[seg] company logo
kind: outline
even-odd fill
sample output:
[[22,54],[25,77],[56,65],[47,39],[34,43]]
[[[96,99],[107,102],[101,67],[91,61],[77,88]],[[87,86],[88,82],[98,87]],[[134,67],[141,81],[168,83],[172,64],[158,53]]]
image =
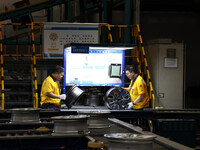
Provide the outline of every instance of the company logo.
[[55,33],[51,33],[49,36],[50,40],[52,41],[56,41],[58,39],[58,35]]

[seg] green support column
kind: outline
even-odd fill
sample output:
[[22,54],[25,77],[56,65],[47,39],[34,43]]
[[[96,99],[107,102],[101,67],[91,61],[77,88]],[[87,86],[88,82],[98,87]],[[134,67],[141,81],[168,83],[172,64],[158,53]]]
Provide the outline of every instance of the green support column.
[[[127,25],[131,25],[132,23],[132,0],[126,0],[125,3],[125,24]],[[126,28],[125,31],[125,42],[126,44],[130,44],[131,42],[131,29],[130,28]]]
[[[130,25],[132,24],[132,0],[125,0],[125,24],[129,26]],[[126,44],[130,44],[131,42],[131,28],[125,28],[125,39],[124,43]],[[130,56],[131,54],[130,50],[126,51],[125,54],[126,56]],[[128,63],[132,61],[131,60],[127,58],[126,57],[125,63],[128,64],[130,64]]]
[[107,0],[103,0],[103,4],[104,12],[103,22],[106,23],[107,23],[108,19],[107,21]]
[[[107,0],[102,0],[103,8],[103,23],[107,23]],[[108,32],[106,27],[102,27],[102,38],[101,43],[107,43],[108,39]]]
[[49,7],[51,8],[48,8],[48,22],[53,22],[53,7]]

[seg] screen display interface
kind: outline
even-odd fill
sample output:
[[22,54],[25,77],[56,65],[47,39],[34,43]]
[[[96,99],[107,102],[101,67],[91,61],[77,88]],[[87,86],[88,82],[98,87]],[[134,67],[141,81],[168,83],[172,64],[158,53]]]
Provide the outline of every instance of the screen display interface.
[[[113,50],[105,49],[107,50],[102,49],[102,50],[89,49],[89,53],[71,53],[71,47],[69,47],[64,49],[64,65],[65,71],[64,82],[65,86],[71,86],[75,84],[79,86],[123,86],[124,76],[124,74],[122,70],[124,70],[124,51],[122,50]],[[121,78],[110,78],[109,73],[109,66],[112,64],[121,64],[121,74],[122,72]],[[114,74],[118,72],[117,68],[113,68]]]
[[115,77],[118,78],[116,77],[120,78],[121,76],[121,64],[111,64],[110,67],[110,72],[109,76],[111,77]]

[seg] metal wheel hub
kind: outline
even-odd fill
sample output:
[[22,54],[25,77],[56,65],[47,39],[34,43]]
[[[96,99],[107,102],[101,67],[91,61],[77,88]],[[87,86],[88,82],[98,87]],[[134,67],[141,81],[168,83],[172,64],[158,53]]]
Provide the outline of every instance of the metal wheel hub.
[[116,87],[109,89],[106,93],[105,103],[108,108],[112,110],[124,110],[128,108],[128,105],[127,105],[130,101],[131,99],[129,93],[129,92],[124,89],[120,87]]

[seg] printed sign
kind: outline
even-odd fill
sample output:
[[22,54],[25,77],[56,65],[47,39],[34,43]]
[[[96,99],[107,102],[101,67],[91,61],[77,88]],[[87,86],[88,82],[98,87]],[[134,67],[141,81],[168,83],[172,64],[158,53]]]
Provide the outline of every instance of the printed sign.
[[43,26],[43,56],[44,58],[53,59],[63,59],[64,53],[63,54],[64,49],[64,45],[72,43],[85,43],[90,44],[88,43],[97,44],[99,43],[99,25],[94,23],[53,23],[45,22]]

